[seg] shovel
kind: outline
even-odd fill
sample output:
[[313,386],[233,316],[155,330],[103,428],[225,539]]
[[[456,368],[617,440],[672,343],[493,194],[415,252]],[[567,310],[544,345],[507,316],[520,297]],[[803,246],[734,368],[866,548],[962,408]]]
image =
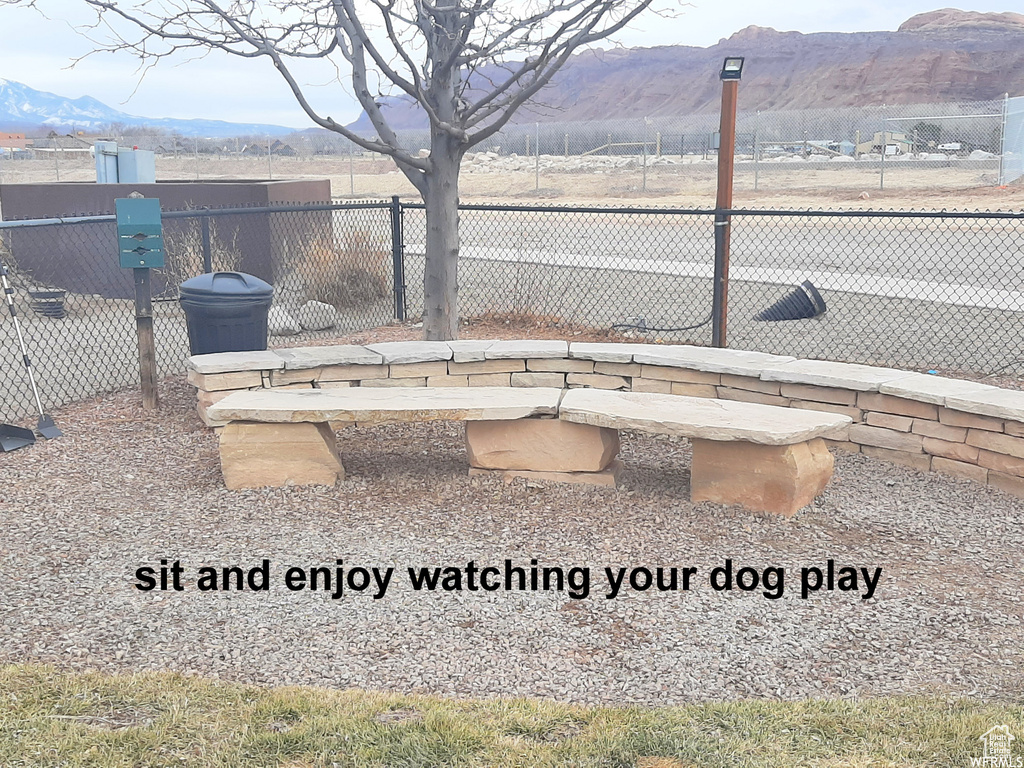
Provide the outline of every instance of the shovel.
[[0,424],[0,452],[10,452],[34,444],[36,441],[35,435],[32,430],[8,424]]
[[[8,281],[8,272],[5,265],[0,264],[0,279],[8,306],[16,331],[24,363],[32,390],[39,417],[37,428],[38,433],[47,440],[61,437],[63,433],[55,424],[53,418],[44,412],[33,372],[32,366],[13,302],[13,291]],[[6,452],[30,445],[35,442],[35,437],[30,430],[3,424],[0,428],[0,447]]]

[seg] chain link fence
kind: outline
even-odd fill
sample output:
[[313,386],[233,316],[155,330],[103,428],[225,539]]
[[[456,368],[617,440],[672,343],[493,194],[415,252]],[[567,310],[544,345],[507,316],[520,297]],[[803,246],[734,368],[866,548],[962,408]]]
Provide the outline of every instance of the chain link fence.
[[[956,188],[998,183],[1005,100],[975,102],[738,113],[735,178],[738,188],[755,190],[833,187],[893,189]],[[472,173],[535,172],[536,190],[559,174],[614,173],[631,176],[632,186],[620,183],[621,191],[660,193],[678,188],[672,177],[685,176],[691,184],[713,185],[717,166],[718,114],[704,114],[681,117],[654,117],[583,123],[516,125],[505,129],[474,153],[466,170]],[[405,133],[406,143],[413,147],[424,138]]]
[[[309,206],[291,209],[242,209],[164,212],[165,268],[152,272],[154,329],[159,374],[182,371],[189,349],[185,316],[177,300],[177,286],[184,280],[209,270],[242,270],[264,278],[276,287],[270,325],[276,346],[385,324],[395,318],[391,203]],[[0,258],[12,273],[15,302],[44,403],[51,406],[139,384],[132,271],[119,268],[115,217],[100,216],[36,226],[3,221],[0,230]],[[34,409],[13,325],[7,317],[0,325],[0,417],[10,421],[31,414]]]
[[[728,346],[805,357],[912,368],[1024,374],[1024,213],[733,210],[731,214],[731,264],[728,309]],[[640,342],[677,341],[711,344],[715,211],[691,209],[465,205],[460,208],[459,314],[564,324],[567,334],[580,328],[615,329]],[[391,201],[296,207],[168,212],[165,216],[166,267],[154,274],[154,323],[160,373],[181,371],[188,349],[185,320],[176,299],[178,283],[207,269],[237,269],[262,276],[276,286],[271,326],[274,346],[383,325],[397,318],[422,316],[425,228],[423,205]],[[113,216],[40,226],[4,221],[0,227],[0,256],[13,272],[16,299],[46,404],[53,405],[138,384],[132,278],[117,262]],[[0,336],[0,390],[3,419],[24,418],[32,409],[12,325],[5,321]],[[769,309],[812,304],[816,290],[828,309],[818,316],[762,320]]]
[[[732,214],[731,261],[728,313],[728,346],[805,357],[912,368],[1024,373],[1024,213],[994,213],[749,210]],[[646,342],[681,341],[705,345],[712,343],[712,283],[714,272],[714,210],[625,209],[464,205],[460,215],[460,309],[462,316],[517,315],[579,326],[613,328]],[[422,206],[405,206],[405,255],[411,317],[423,311],[421,291],[425,236]],[[805,280],[819,292],[828,310],[819,317],[763,322],[755,317],[795,292],[808,293]]]
[[[1020,266],[1024,248],[1024,214],[897,212],[794,212],[748,211],[733,215],[729,305],[729,345],[790,355],[899,367],[1021,374],[1024,370],[1024,274]],[[829,310],[818,318],[768,322],[755,320],[756,316],[792,292],[802,292],[803,281],[810,281],[824,300]]]
[[[970,102],[743,112],[738,113],[735,182],[738,191],[809,190],[947,190],[1008,183],[1020,175],[1022,139],[1020,98]],[[526,195],[555,198],[648,195],[713,195],[716,174],[717,112],[675,117],[656,116],[622,120],[511,125],[473,149],[464,162],[461,187],[464,196],[491,197]],[[328,177],[336,193],[348,196],[385,196],[414,193],[411,186],[388,158],[364,152],[337,134],[313,129],[279,137],[259,136],[207,139],[149,132],[114,132],[109,138],[123,146],[151,150],[157,154],[157,177],[163,180]],[[0,182],[96,180],[90,140],[77,136],[53,136],[35,140],[32,150],[0,157]],[[398,136],[406,148],[415,153],[429,146],[429,134],[422,130],[402,130]]]

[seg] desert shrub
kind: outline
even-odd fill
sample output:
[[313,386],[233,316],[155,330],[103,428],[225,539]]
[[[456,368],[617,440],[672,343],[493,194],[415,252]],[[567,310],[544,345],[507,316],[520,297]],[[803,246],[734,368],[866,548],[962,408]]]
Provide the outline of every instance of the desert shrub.
[[341,309],[363,309],[387,296],[390,254],[381,241],[375,239],[366,231],[356,230],[345,233],[340,243],[324,238],[318,238],[310,243],[296,263],[295,270],[302,278],[306,301],[320,301]]
[[[176,296],[177,286],[185,280],[203,273],[204,267],[201,221],[196,219],[179,219],[164,228],[165,266],[160,272],[165,282],[162,291]],[[218,271],[238,271],[242,263],[242,256],[238,243],[238,227],[218,226],[217,218],[211,217],[210,226],[211,259],[213,268]]]

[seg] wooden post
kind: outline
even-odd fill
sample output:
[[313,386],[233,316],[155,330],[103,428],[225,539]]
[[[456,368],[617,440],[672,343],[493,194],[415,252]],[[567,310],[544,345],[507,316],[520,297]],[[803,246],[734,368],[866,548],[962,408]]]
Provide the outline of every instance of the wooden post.
[[133,268],[135,287],[135,308],[143,407],[147,410],[155,410],[158,406],[157,373],[155,343],[153,327],[150,272],[150,268]]
[[732,207],[735,133],[738,87],[738,80],[724,80],[723,84],[719,147],[717,160],[718,178],[716,209],[714,225],[715,239],[715,257],[712,314],[713,312],[712,342],[715,347],[727,347],[727,322],[730,233],[731,217],[724,212]]

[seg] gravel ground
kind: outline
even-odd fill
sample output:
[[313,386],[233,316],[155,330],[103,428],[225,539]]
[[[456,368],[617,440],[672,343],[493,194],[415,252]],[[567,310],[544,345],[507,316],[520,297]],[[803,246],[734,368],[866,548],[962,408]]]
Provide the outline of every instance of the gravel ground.
[[[831,697],[933,692],[1003,699],[1024,696],[1024,652],[1022,648],[1024,503],[992,489],[847,454],[838,455],[835,478],[817,504],[788,521],[687,500],[687,443],[626,434],[624,488],[617,491],[468,477],[458,423],[354,429],[344,432],[343,451],[349,478],[336,487],[228,492],[220,482],[215,439],[191,411],[193,391],[177,378],[165,384],[160,413],[139,416],[136,394],[126,393],[69,406],[55,413],[66,438],[4,455],[0,507],[4,512],[4,535],[0,541],[0,662],[42,661],[68,668],[119,671],[166,669],[263,684],[306,684],[487,697],[519,695],[588,703],[668,704],[709,699]],[[564,591],[414,593],[403,573],[409,565],[498,564],[508,557],[525,566],[533,556],[543,565],[593,567],[591,597],[572,601]],[[180,558],[190,580],[201,565],[253,565],[269,557],[273,588],[268,592],[141,592],[132,587],[136,567]],[[289,592],[281,586],[285,566],[333,565],[337,557],[352,565],[398,568],[384,599],[355,592],[334,600],[322,592]],[[697,566],[698,574],[690,592],[636,592],[605,600],[601,569],[607,566]],[[884,569],[873,599],[839,591],[799,599],[799,568],[823,565],[830,558],[841,565]],[[786,567],[786,595],[773,601],[756,592],[714,592],[706,581],[708,570],[729,558],[740,565]]]

